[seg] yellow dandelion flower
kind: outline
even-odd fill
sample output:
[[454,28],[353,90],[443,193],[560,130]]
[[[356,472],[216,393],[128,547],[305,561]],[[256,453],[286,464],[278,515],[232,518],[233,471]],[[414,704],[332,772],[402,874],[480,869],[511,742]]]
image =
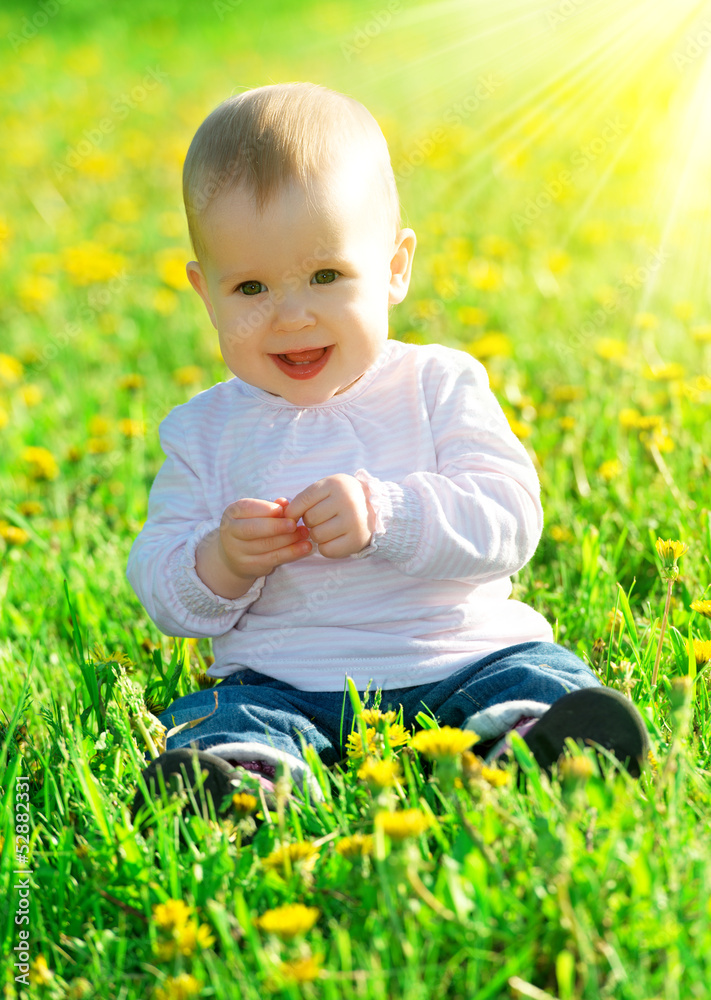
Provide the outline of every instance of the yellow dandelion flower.
[[516,437],[520,439],[528,438],[532,433],[532,427],[528,424],[524,423],[515,417],[507,415],[507,418],[510,428]]
[[675,316],[683,321],[689,321],[694,316],[695,310],[694,304],[687,300],[674,302],[673,311]]
[[655,545],[657,553],[662,561],[662,575],[665,580],[674,580],[678,578],[679,572],[678,561],[688,550],[688,546],[680,541],[671,539],[665,540],[657,538]]
[[430,817],[419,809],[408,809],[396,812],[378,812],[375,817],[375,823],[393,840],[399,841],[418,836],[430,827]]
[[573,402],[581,399],[585,396],[585,392],[582,386],[568,385],[562,385],[553,388],[551,396],[555,402]]
[[514,244],[505,238],[495,234],[487,234],[482,237],[479,242],[479,247],[482,253],[486,256],[504,258],[512,256],[515,250]]
[[636,426],[642,430],[651,430],[661,427],[663,422],[661,415],[656,414],[652,415],[639,415]]
[[345,837],[338,841],[335,847],[336,851],[344,857],[351,858],[358,855],[363,856],[372,854],[374,849],[374,839],[372,835],[358,833]]
[[620,411],[618,418],[622,427],[629,429],[639,427],[639,420],[641,419],[641,415],[635,408],[625,408]]
[[568,527],[559,525],[553,525],[550,529],[550,536],[555,542],[568,544],[573,542],[575,537]]
[[502,787],[508,784],[510,780],[510,773],[500,768],[490,768],[483,764],[481,772],[481,777],[489,784],[493,787]]
[[466,350],[478,359],[493,357],[510,357],[513,352],[513,347],[510,339],[505,333],[496,331],[490,331],[468,344]]
[[9,415],[4,407],[0,406],[0,431],[9,423]]
[[606,337],[598,339],[595,343],[596,353],[602,358],[606,360],[616,360],[626,356],[627,352],[627,345],[624,341],[614,338]]
[[31,312],[39,312],[41,308],[54,299],[57,293],[57,286],[55,282],[43,275],[35,274],[26,276],[19,281],[17,289],[18,297],[24,309]]
[[666,453],[673,451],[675,446],[672,438],[667,428],[663,426],[653,428],[651,435],[647,434],[641,436],[647,446],[653,445],[659,452]]
[[12,525],[5,521],[0,521],[0,536],[8,545],[15,546],[25,545],[29,538],[29,534],[22,528]]
[[575,427],[577,422],[574,417],[570,416],[566,416],[559,419],[559,426],[561,430],[565,432],[573,430]]
[[94,988],[90,981],[83,977],[76,977],[70,981],[66,995],[66,1000],[85,1000],[94,994]]
[[43,398],[43,393],[39,386],[33,384],[29,384],[20,387],[19,391],[19,395],[26,407],[31,408],[39,405]]
[[108,438],[100,437],[91,437],[87,442],[87,452],[94,455],[105,454],[111,450],[111,442]]
[[10,355],[0,353],[0,385],[8,386],[14,384],[19,381],[23,373],[23,365],[18,359]]
[[465,779],[470,781],[480,777],[483,769],[483,759],[468,750],[463,752],[461,759],[462,767],[462,774]]
[[47,448],[32,446],[24,449],[22,453],[22,460],[28,464],[30,477],[36,480],[51,480],[59,477],[59,468],[55,459],[51,452]]
[[373,792],[377,792],[392,786],[401,776],[401,769],[399,763],[393,759],[383,760],[376,758],[367,758],[357,773],[358,777],[367,783]]
[[141,374],[135,373],[128,373],[120,378],[118,384],[119,388],[131,391],[134,391],[143,388],[146,379]]
[[624,470],[621,462],[617,459],[610,460],[607,460],[600,465],[598,469],[598,472],[601,477],[607,481],[609,481],[620,476]]
[[598,245],[607,241],[610,236],[610,227],[603,220],[589,220],[581,226],[579,231],[581,239],[586,242],[593,245]]
[[475,326],[485,326],[488,317],[487,313],[481,308],[472,306],[461,306],[457,311],[457,318],[462,325]]
[[501,268],[498,264],[483,258],[473,258],[468,265],[468,272],[471,283],[474,288],[484,291],[497,291],[503,286],[503,273]]
[[39,515],[44,511],[41,503],[35,500],[26,500],[19,503],[18,508],[21,514],[26,517],[31,517]]
[[640,312],[634,318],[634,326],[643,330],[649,330],[656,329],[659,324],[659,320],[654,314],[647,312]]
[[45,985],[50,983],[54,978],[54,974],[48,967],[46,959],[40,953],[31,964],[30,971],[30,982],[35,985]]
[[459,292],[459,284],[455,279],[450,276],[445,276],[441,277],[436,277],[433,281],[433,287],[437,295],[445,300],[449,300],[457,296]]
[[711,661],[711,640],[698,640],[694,639],[693,644],[694,654],[697,666],[702,666],[710,661]]
[[72,446],[68,447],[66,454],[67,461],[68,461],[74,464],[78,463],[82,459],[83,454],[81,450],[78,446]]
[[414,735],[410,743],[411,747],[420,753],[428,759],[440,761],[456,757],[472,747],[479,739],[476,733],[447,726],[436,729],[421,730]]
[[93,415],[88,422],[89,433],[94,436],[104,436],[108,434],[111,428],[111,422],[105,417],[101,415]]
[[192,908],[187,905],[183,900],[177,899],[171,899],[164,903],[154,905],[153,910],[153,921],[161,930],[170,931],[183,926],[188,922],[192,913]]
[[104,282],[115,276],[122,271],[125,265],[125,259],[121,256],[108,251],[104,246],[98,243],[85,242],[77,246],[66,248],[62,254],[62,262],[71,282],[78,286],[85,286],[95,283]]
[[308,907],[299,903],[284,905],[267,911],[260,917],[255,919],[256,925],[265,932],[287,940],[310,931],[318,920],[320,915],[320,910],[315,907]]
[[199,366],[193,365],[189,365],[176,369],[173,373],[173,378],[176,383],[181,386],[189,386],[200,382],[203,377],[203,371]]
[[700,343],[706,343],[711,342],[711,323],[704,323],[702,324],[698,324],[692,327],[690,332],[693,338]]
[[293,960],[281,963],[277,971],[282,977],[291,982],[309,982],[318,978],[320,974],[322,957],[312,955],[307,957]]
[[679,363],[673,362],[667,364],[654,367],[647,367],[642,373],[643,377],[651,381],[674,381],[683,379],[686,371],[683,365]]
[[690,606],[691,610],[696,612],[707,618],[711,618],[711,600],[698,600],[692,602]]
[[191,1000],[200,994],[202,987],[200,983],[193,975],[186,973],[181,973],[177,976],[168,976],[161,987],[156,988],[154,996],[156,1000]]
[[562,274],[567,272],[570,268],[572,262],[570,257],[566,252],[559,250],[552,250],[547,257],[547,265],[552,274]]
[[602,285],[597,288],[593,294],[595,301],[609,309],[613,308],[617,304],[618,298],[618,293],[614,287],[607,285]]
[[396,712],[392,710],[383,712],[379,709],[373,708],[364,708],[361,714],[362,720],[366,726],[370,726],[378,728],[380,726],[388,726],[394,722],[396,717]]
[[387,736],[390,747],[394,748],[407,744],[410,738],[410,733],[401,724],[390,724],[384,732],[380,732],[372,727],[366,727],[366,744],[365,749],[359,732],[352,732],[349,736],[347,742],[347,754],[350,759],[359,760],[369,755],[376,756],[382,753],[385,745],[385,736]]
[[[258,801],[256,797],[248,793],[237,793],[232,796],[232,807],[239,817],[244,817],[249,815],[255,811],[258,805]],[[201,679],[198,676],[198,681]],[[208,678],[212,681],[214,679]]]
[[177,290],[183,290],[190,287],[186,272],[187,254],[182,248],[171,248],[159,252],[156,256],[156,269],[163,282],[171,288]]
[[565,756],[559,761],[558,768],[559,775],[567,782],[572,784],[583,783],[589,779],[594,773],[594,766],[591,760],[585,756]]
[[319,856],[319,849],[309,842],[297,842],[295,843],[281,846],[273,850],[269,855],[262,859],[262,864],[265,868],[274,870],[283,873],[295,867],[300,871],[309,871],[313,869]]
[[144,421],[127,418],[123,418],[118,423],[118,427],[121,433],[128,438],[132,438],[143,437],[145,432],[145,425]]

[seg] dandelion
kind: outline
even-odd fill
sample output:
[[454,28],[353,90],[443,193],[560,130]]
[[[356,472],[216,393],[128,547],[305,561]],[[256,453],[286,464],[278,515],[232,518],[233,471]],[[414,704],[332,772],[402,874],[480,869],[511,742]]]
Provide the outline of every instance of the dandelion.
[[706,343],[711,342],[711,323],[706,323],[702,324],[698,324],[691,328],[691,335],[698,343]]
[[619,459],[605,460],[599,467],[598,472],[601,477],[607,481],[617,478],[623,473],[623,467]]
[[597,340],[595,344],[596,353],[605,360],[617,360],[626,356],[627,352],[627,345],[624,341],[613,338],[605,337]]
[[633,428],[637,428],[640,426],[639,422],[641,418],[641,414],[635,408],[623,408],[620,412],[618,416],[619,421],[622,427],[628,429]]
[[281,963],[277,971],[282,976],[287,980],[293,982],[309,982],[318,978],[321,971],[321,966],[322,956],[309,956],[307,957]]
[[513,348],[511,340],[505,333],[497,331],[489,331],[470,343],[465,349],[471,354],[479,359],[493,357],[510,357],[513,352]]
[[364,748],[363,741],[359,732],[352,732],[347,739],[347,757],[354,761],[359,761],[369,756],[379,756],[384,750],[386,736],[391,749],[407,744],[410,738],[410,733],[401,724],[390,724],[383,733],[372,727],[366,727]]
[[496,291],[500,289],[503,283],[503,275],[501,267],[497,264],[484,258],[473,258],[469,261],[468,268],[469,277],[473,287],[483,291]]
[[572,262],[570,256],[562,250],[553,250],[548,254],[547,261],[548,267],[552,274],[564,274],[569,270]]
[[189,365],[176,369],[173,373],[173,378],[177,385],[182,386],[187,386],[199,383],[203,377],[203,373],[201,368],[195,365]]
[[120,378],[118,384],[119,388],[131,391],[137,390],[143,387],[145,383],[145,378],[141,374],[135,373],[128,373]]
[[401,769],[398,761],[392,759],[384,760],[368,757],[357,773],[358,777],[366,783],[375,794],[391,786],[401,777]]
[[30,536],[25,530],[21,528],[4,521],[0,521],[0,536],[9,546],[18,546],[26,544]]
[[695,308],[693,304],[687,300],[676,301],[673,307],[673,311],[676,317],[684,321],[689,321],[694,316]]
[[9,423],[9,415],[7,411],[4,407],[0,406],[0,431]]
[[166,249],[156,255],[156,264],[158,273],[165,284],[175,290],[183,290],[190,287],[186,272],[186,253],[181,249]]
[[190,920],[183,925],[175,927],[166,939],[157,943],[154,947],[154,952],[160,961],[169,961],[179,955],[190,957],[199,950],[204,950],[210,947],[215,943],[215,939],[211,934],[207,924],[199,924],[194,920]]
[[711,661],[711,640],[698,640],[694,639],[693,644],[694,654],[697,666],[700,667]]
[[659,324],[658,318],[654,315],[647,312],[641,312],[636,315],[634,319],[634,324],[638,329],[645,330],[649,330],[656,329]]
[[18,508],[21,514],[26,517],[32,517],[41,514],[43,510],[42,504],[35,500],[26,500],[19,503]]
[[568,527],[559,525],[553,525],[550,529],[550,537],[557,543],[563,543],[568,544],[574,542],[574,535]]
[[32,479],[39,480],[51,480],[59,477],[59,468],[54,457],[50,451],[43,447],[30,446],[24,449],[22,453],[22,458],[29,466],[29,474]]
[[175,292],[167,288],[160,288],[155,291],[152,301],[152,305],[155,310],[162,315],[170,315],[175,312],[179,304],[179,299]]
[[127,438],[136,438],[143,437],[145,432],[145,421],[128,418],[124,418],[118,422],[118,428],[122,435]]
[[515,248],[513,244],[507,239],[495,234],[487,234],[482,237],[479,242],[479,247],[482,253],[487,256],[504,258],[512,256]]
[[260,917],[256,918],[255,923],[260,929],[279,938],[289,940],[299,935],[304,934],[311,930],[320,917],[320,910],[315,907],[308,907],[299,903],[284,905],[267,911]]
[[584,390],[581,386],[567,385],[562,385],[554,388],[552,392],[552,397],[555,402],[573,402],[582,399],[584,395]]
[[85,1000],[94,993],[94,988],[90,981],[83,977],[78,977],[71,980],[68,985],[68,989],[66,995],[67,1000]]
[[92,455],[105,454],[111,450],[111,442],[108,438],[102,437],[91,437],[87,442],[87,452]]
[[571,784],[583,783],[589,779],[594,773],[594,766],[591,760],[586,756],[563,756],[558,765],[558,770],[561,777],[567,782]]
[[18,359],[10,355],[0,353],[0,385],[8,386],[14,384],[19,381],[23,373],[23,365]]
[[240,818],[246,817],[255,811],[258,805],[258,801],[256,797],[248,793],[237,793],[232,796],[232,807]]
[[374,848],[374,839],[372,835],[358,833],[342,838],[335,846],[336,851],[343,856],[349,858],[360,856],[372,855]]
[[124,258],[107,250],[99,243],[86,242],[73,247],[67,247],[62,254],[62,263],[72,283],[78,286],[85,286],[95,283],[107,281],[121,272],[125,264]]
[[26,407],[31,408],[40,404],[43,398],[42,390],[38,386],[31,384],[20,387],[19,394]]
[[657,538],[655,545],[657,553],[662,562],[662,578],[668,582],[667,592],[661,627],[660,636],[652,676],[651,683],[653,690],[656,685],[663,641],[671,600],[673,584],[679,575],[678,561],[688,550],[688,546],[680,541],[676,540]]
[[473,326],[484,326],[488,317],[487,313],[482,308],[471,306],[461,306],[457,312],[457,318],[462,325]]
[[450,759],[460,756],[465,750],[469,750],[479,739],[476,733],[447,726],[436,729],[422,730],[414,735],[410,743],[412,747],[428,759],[439,761]]
[[183,900],[177,899],[170,899],[166,903],[156,904],[153,908],[153,921],[161,930],[170,931],[185,926],[189,919],[192,913],[192,908],[188,906]]
[[675,381],[683,378],[685,374],[685,367],[678,363],[668,363],[668,364],[657,366],[653,368],[650,366],[642,373],[644,378],[650,381]]
[[698,613],[707,618],[711,618],[711,600],[698,600],[692,602],[690,606],[691,610]]
[[483,764],[481,771],[481,777],[490,785],[496,788],[503,787],[509,783],[510,779],[510,773],[502,768],[490,768]]
[[376,826],[380,827],[392,840],[401,841],[409,838],[418,836],[430,827],[430,817],[419,809],[409,809],[396,812],[381,812],[376,815],[375,820]]
[[288,873],[294,867],[304,872],[312,871],[319,856],[319,849],[309,842],[298,842],[281,846],[272,851],[268,856],[262,859],[262,863],[265,868],[277,871],[281,874]]
[[167,977],[163,985],[155,990],[155,1000],[191,1000],[191,998],[198,996],[202,988],[200,983],[193,975],[186,973],[182,973],[175,977],[171,976]]
[[50,983],[54,978],[54,974],[48,967],[46,959],[40,953],[31,964],[30,973],[30,981],[35,985],[45,985]]
[[361,716],[362,720],[366,726],[378,727],[382,723],[388,726],[394,722],[396,717],[396,711],[391,711],[383,712],[379,709],[373,708],[367,708],[362,710]]

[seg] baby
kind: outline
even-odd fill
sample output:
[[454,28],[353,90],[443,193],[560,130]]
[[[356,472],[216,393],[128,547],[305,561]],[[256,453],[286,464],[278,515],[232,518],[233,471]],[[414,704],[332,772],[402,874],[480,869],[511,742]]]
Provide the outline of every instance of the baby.
[[472,729],[481,737],[476,750],[495,758],[506,747],[505,734],[518,730],[544,768],[556,761],[567,737],[596,742],[617,754],[636,775],[646,756],[647,732],[635,708],[621,694],[602,687],[583,661],[554,642],[550,626],[537,611],[511,598],[510,576],[531,559],[543,528],[537,473],[490,390],[484,367],[466,353],[439,345],[419,346],[388,339],[388,310],[407,295],[416,243],[414,230],[401,226],[398,195],[385,138],[371,113],[353,99],[308,82],[263,86],[226,100],[202,123],[189,147],[184,170],[184,198],[195,257],[186,270],[217,332],[224,361],[235,377],[201,393],[169,414],[159,429],[166,458],[150,492],[148,518],[129,555],[128,578],[153,621],[169,636],[213,637],[215,688],[180,697],[159,717],[167,729],[204,718],[168,739],[168,749],[143,772],[146,779],[181,768],[194,751],[216,788],[227,791],[242,767],[254,772],[268,789],[280,761],[317,798],[321,792],[302,754],[302,736],[328,765],[342,759],[353,716],[343,688],[348,675],[361,693],[369,684],[382,690],[381,710],[402,708],[406,727],[426,708],[444,725]]

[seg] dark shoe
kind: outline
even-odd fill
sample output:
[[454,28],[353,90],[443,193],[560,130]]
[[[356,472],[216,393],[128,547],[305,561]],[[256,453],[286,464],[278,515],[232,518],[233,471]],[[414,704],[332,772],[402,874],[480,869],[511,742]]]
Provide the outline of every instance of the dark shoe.
[[573,691],[557,700],[543,716],[528,730],[523,738],[541,768],[550,773],[550,768],[565,751],[565,738],[571,738],[583,745],[597,745],[612,752],[627,768],[632,777],[638,778],[646,763],[650,747],[647,731],[642,717],[630,700],[616,690],[604,687],[594,687]]
[[[223,802],[238,791],[247,772],[222,758],[209,752],[186,748],[180,748],[165,752],[155,759],[143,770],[142,775],[151,797],[157,800],[161,799],[161,785],[159,771],[168,794],[188,790],[188,797],[183,810],[187,814],[198,814],[209,820],[213,810],[216,818],[229,812],[230,802],[223,807]],[[138,786],[131,807],[132,820],[146,803],[142,790]],[[205,772],[204,783],[200,784],[201,772]],[[267,806],[272,809],[269,799],[274,796],[267,795]]]

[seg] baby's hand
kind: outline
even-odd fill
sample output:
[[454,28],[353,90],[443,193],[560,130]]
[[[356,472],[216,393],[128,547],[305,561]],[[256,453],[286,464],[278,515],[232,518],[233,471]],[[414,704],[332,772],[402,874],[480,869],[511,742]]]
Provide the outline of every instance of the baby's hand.
[[247,498],[233,502],[225,510],[221,519],[219,555],[226,566],[238,577],[245,579],[254,579],[270,574],[276,566],[303,558],[311,552],[312,545],[308,538],[308,529],[303,526],[296,527],[296,520],[284,516],[285,497],[273,503],[266,500]]
[[375,515],[366,497],[366,488],[355,477],[345,474],[336,474],[313,483],[295,497],[284,510],[284,516],[298,522],[300,517],[309,530],[310,536],[318,545],[320,553],[329,558],[343,558],[360,551],[369,544],[375,527]]

